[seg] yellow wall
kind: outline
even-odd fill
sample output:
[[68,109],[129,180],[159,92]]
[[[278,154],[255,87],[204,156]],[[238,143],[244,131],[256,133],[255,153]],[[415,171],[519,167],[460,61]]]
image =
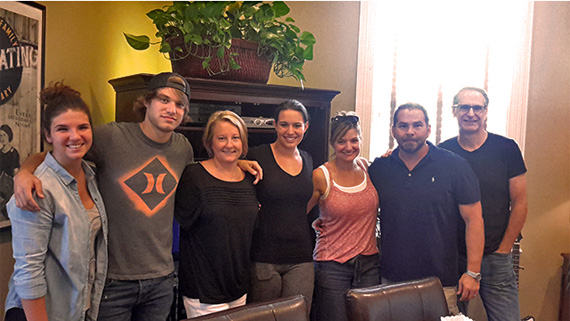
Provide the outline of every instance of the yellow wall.
[[64,80],[68,84],[81,92],[86,102],[92,110],[94,120],[97,125],[114,120],[114,92],[112,86],[106,82],[110,79],[135,73],[155,73],[169,70],[171,64],[154,50],[138,52],[130,48],[126,42],[122,33],[143,34],[153,35],[156,31],[150,19],[145,16],[146,12],[164,5],[164,2],[147,2],[143,1],[123,2],[64,2],[43,2],[47,9],[46,44],[46,63],[45,74],[46,84],[53,80]]

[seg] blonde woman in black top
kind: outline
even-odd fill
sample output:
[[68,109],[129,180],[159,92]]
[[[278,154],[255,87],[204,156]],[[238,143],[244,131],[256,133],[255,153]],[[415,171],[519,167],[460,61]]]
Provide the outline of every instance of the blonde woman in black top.
[[250,261],[249,256],[253,230],[259,207],[253,184],[254,177],[240,169],[237,164],[239,159],[247,154],[247,131],[243,120],[232,111],[220,111],[213,114],[209,119],[202,142],[211,158],[202,162],[188,165],[182,174],[176,194],[175,216],[181,227],[180,242],[180,265],[179,269],[180,289],[188,317],[192,318],[245,304],[249,282]]

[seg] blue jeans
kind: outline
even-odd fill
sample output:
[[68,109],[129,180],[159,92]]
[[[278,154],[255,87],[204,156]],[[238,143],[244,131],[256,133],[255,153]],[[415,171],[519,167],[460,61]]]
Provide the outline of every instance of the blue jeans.
[[138,280],[121,280],[107,279],[103,292],[98,319],[100,321],[161,321],[166,320],[169,314],[174,297],[174,288],[175,282],[174,273],[167,276],[152,279]]
[[315,281],[316,319],[324,321],[346,321],[347,319],[345,304],[345,298],[346,292],[352,288],[359,288],[372,286],[380,284],[379,254],[367,256],[359,255],[349,261],[342,264],[334,261],[315,261]]
[[[516,278],[513,268],[512,257],[510,253],[503,254],[501,253],[491,253],[483,256],[481,267],[482,280],[481,280],[479,293],[486,311],[488,321],[521,321],[520,313],[518,290]],[[460,311],[467,315],[467,310],[468,302],[462,301],[460,305]]]

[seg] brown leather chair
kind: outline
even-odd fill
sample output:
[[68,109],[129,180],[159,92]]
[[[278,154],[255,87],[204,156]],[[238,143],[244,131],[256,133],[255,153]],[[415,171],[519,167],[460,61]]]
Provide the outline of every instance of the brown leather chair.
[[246,305],[226,310],[203,316],[185,320],[192,321],[204,320],[215,321],[301,321],[308,321],[307,308],[303,295],[297,295],[292,297],[284,298],[266,302]]
[[434,277],[425,279],[387,285],[380,285],[372,287],[349,290],[346,297],[347,311],[348,320],[353,321],[440,321],[440,317],[449,315],[449,313],[442,286],[438,278]]

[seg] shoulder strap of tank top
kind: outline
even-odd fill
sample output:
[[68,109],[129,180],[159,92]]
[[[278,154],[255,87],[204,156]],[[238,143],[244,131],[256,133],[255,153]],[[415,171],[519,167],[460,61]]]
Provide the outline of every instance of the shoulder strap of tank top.
[[322,200],[326,199],[330,191],[332,183],[331,180],[330,174],[327,167],[326,168],[326,164],[324,164],[318,167],[322,170],[325,177],[326,183],[326,187],[325,192],[321,197]]

